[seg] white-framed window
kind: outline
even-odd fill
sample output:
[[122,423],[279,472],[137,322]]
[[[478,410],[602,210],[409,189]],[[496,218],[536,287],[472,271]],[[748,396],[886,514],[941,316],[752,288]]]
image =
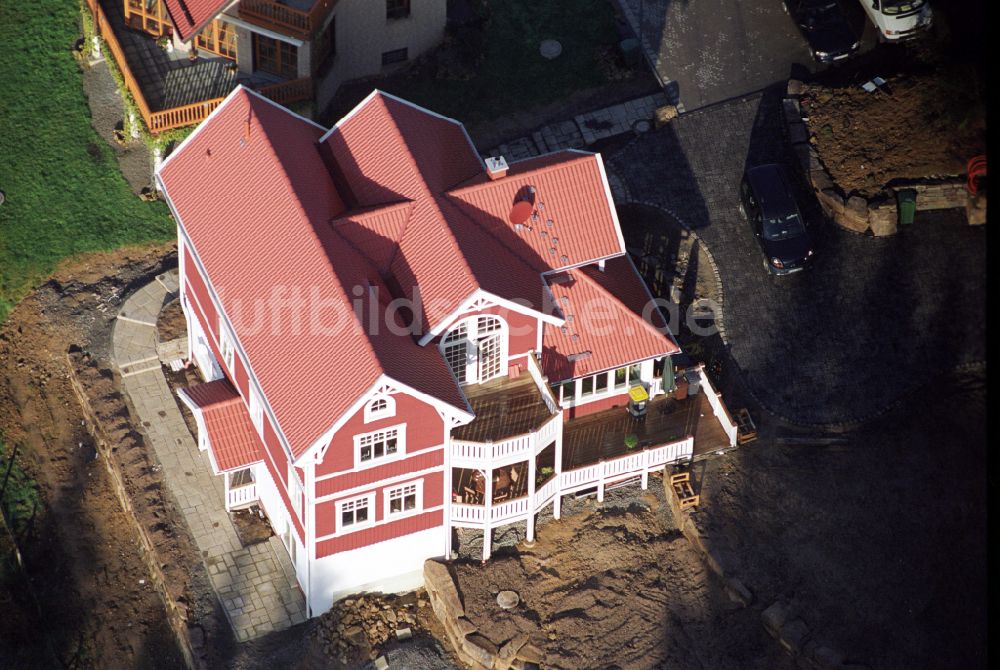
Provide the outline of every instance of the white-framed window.
[[375,493],[371,492],[360,496],[345,500],[336,503],[337,532],[342,533],[357,530],[371,526],[375,522],[374,515]]
[[440,350],[449,367],[459,384],[480,383],[505,375],[507,371],[508,356],[507,325],[501,318],[491,315],[482,315],[469,317],[453,325],[441,340]]
[[248,401],[250,417],[259,435],[263,438],[263,410],[260,398],[255,388],[251,385],[249,393],[249,397]]
[[388,487],[383,490],[384,495],[385,519],[392,519],[418,513],[423,510],[422,489],[423,479],[405,484]]
[[219,325],[219,346],[223,361],[230,373],[234,371],[235,346],[232,338],[226,326],[222,321],[220,316]]
[[396,459],[405,453],[405,424],[393,427],[355,436],[355,444],[356,466],[361,467],[368,467]]
[[390,396],[384,395],[379,395],[367,404],[365,408],[364,418],[364,422],[367,423],[395,416],[395,399]]

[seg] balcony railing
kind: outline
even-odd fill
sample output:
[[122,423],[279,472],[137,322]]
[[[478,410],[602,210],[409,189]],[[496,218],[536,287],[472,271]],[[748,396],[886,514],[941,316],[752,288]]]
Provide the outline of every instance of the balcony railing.
[[499,467],[535,456],[552,442],[561,433],[562,423],[562,414],[555,414],[535,433],[530,433],[491,443],[452,440],[450,447],[453,467]]
[[241,0],[238,6],[238,12],[240,17],[266,27],[273,27],[283,31],[290,32],[300,37],[309,38],[319,29],[338,0],[316,0],[311,9],[307,11],[293,7],[271,0]]
[[698,371],[701,381],[701,385],[703,390],[706,394],[710,404],[717,419],[728,437],[730,447],[736,446],[737,434],[737,425],[729,414],[727,409],[721,400],[721,393],[717,392],[712,385],[702,365]]
[[693,436],[665,445],[555,474],[532,495],[490,506],[455,503],[451,504],[451,519],[453,523],[466,527],[481,528],[528,519],[529,514],[537,512],[552,501],[554,497],[597,487],[601,492],[604,486],[635,477],[641,477],[644,487],[649,472],[656,471],[669,464],[687,460],[692,457],[694,442]]
[[313,98],[313,80],[310,78],[302,78],[265,86],[260,88],[259,93],[280,104],[286,105],[291,103],[310,100]]
[[129,67],[122,48],[115,34],[112,26],[99,3],[87,1],[94,14],[96,31],[104,40],[112,54],[127,87],[149,131],[155,135],[168,130],[195,124],[205,119],[225,98],[218,98],[156,112],[151,111],[134,76]]
[[258,501],[258,497],[256,489],[256,483],[251,484],[229,489],[226,494],[226,510],[233,510],[248,506]]

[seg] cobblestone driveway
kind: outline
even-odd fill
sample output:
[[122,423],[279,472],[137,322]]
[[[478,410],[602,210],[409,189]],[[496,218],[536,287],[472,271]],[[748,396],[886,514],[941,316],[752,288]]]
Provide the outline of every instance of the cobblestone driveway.
[[771,277],[763,266],[762,255],[737,208],[737,188],[744,165],[778,160],[788,163],[779,115],[778,97],[768,92],[683,115],[666,128],[640,137],[609,158],[610,171],[623,185],[629,199],[662,206],[702,237],[719,267],[725,298],[723,317],[726,344],[745,384],[768,409],[801,423],[843,423],[865,418],[884,409],[907,391],[933,379],[936,373],[985,359],[985,227],[968,227],[961,211],[920,212],[913,227],[892,238],[871,238],[849,233],[823,221],[814,199],[807,199],[804,209],[818,247],[814,270],[785,277]]

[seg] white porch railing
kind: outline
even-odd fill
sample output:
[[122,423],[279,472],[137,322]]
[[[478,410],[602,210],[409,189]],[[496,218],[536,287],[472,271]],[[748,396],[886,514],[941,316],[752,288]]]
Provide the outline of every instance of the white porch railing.
[[538,511],[556,497],[594,487],[602,488],[604,485],[641,475],[644,487],[649,472],[658,470],[669,464],[690,458],[693,453],[693,437],[601,462],[581,468],[568,470],[553,476],[532,495],[490,506],[488,520],[486,505],[451,504],[451,519],[454,524],[466,527],[485,527],[488,521],[490,526],[527,519],[530,514]]
[[256,488],[256,483],[251,484],[229,489],[226,494],[226,507],[227,511],[240,508],[245,507],[257,502],[258,498]]
[[633,454],[629,454],[585,467],[562,472],[559,478],[559,495],[570,493],[602,485],[660,469],[667,464],[690,458],[693,453],[693,436],[683,440]]
[[553,416],[535,433],[526,434],[493,443],[484,443],[456,440],[452,440],[450,446],[451,463],[455,467],[489,468],[507,465],[533,457],[554,441],[561,432],[562,426],[562,413]]
[[545,403],[551,412],[555,412],[559,411],[558,404],[544,377],[543,373],[534,353],[529,353],[527,357],[528,361],[527,368],[542,396]]
[[737,434],[737,426],[730,416],[727,410],[721,400],[721,393],[716,392],[704,370],[704,366],[701,366],[698,371],[700,377],[702,390],[706,394],[715,416],[721,425],[729,440],[729,446],[733,447],[736,446]]
[[[497,504],[490,507],[489,521],[491,525],[501,524],[526,519],[530,508],[530,498],[526,496],[517,499]],[[452,521],[468,527],[480,527],[484,525],[487,519],[486,506],[482,505],[472,505],[461,503],[453,503],[451,507]]]
[[536,490],[534,498],[535,502],[535,511],[538,511],[551,502],[557,492],[560,478],[559,475],[553,475],[542,487]]

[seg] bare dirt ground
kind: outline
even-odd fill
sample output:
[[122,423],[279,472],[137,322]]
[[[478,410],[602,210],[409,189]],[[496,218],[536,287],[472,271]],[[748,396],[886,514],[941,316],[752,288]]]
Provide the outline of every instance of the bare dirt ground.
[[[754,610],[739,608],[670,520],[660,477],[652,476],[646,493],[636,485],[610,492],[601,506],[593,499],[567,502],[562,520],[548,522],[539,529],[534,547],[523,545],[498,551],[486,566],[469,560],[456,564],[456,574],[468,617],[498,646],[520,633],[527,633],[545,653],[545,668],[650,668],[777,669],[794,667],[778,646],[768,639]],[[496,602],[497,593],[506,588],[519,593],[522,602],[512,610],[501,610]]]
[[50,280],[21,302],[0,329],[0,428],[7,443],[22,445],[22,465],[40,485],[44,504],[21,548],[44,618],[43,635],[35,635],[34,644],[50,643],[62,664],[77,668],[182,667],[183,661],[165,615],[164,600],[153,586],[134,529],[114,493],[110,477],[96,449],[70,381],[71,373],[78,379],[113,449],[128,495],[154,545],[172,597],[186,613],[188,623],[214,642],[208,658],[226,652],[228,630],[195,549],[164,488],[154,458],[130,423],[128,410],[117,388],[109,359],[110,330],[122,297],[177,261],[171,245],[81,256],[62,265]]
[[762,608],[781,598],[791,601],[818,641],[840,650],[851,660],[875,668],[967,668],[986,667],[986,407],[985,372],[936,380],[889,413],[845,437],[844,445],[790,444],[772,429],[764,429],[762,438],[717,460],[703,462],[699,478],[703,503],[698,513],[700,527],[729,537],[741,567],[740,577],[754,592]]
[[[845,68],[835,69],[806,86],[803,107],[820,157],[835,182],[846,193],[856,192],[866,196],[875,195],[894,179],[913,179],[964,174],[968,159],[985,152],[985,88],[973,65],[954,61],[943,55],[934,43],[923,42],[910,46],[883,47]],[[868,93],[859,86],[874,76],[880,76],[888,82],[880,91]]]

